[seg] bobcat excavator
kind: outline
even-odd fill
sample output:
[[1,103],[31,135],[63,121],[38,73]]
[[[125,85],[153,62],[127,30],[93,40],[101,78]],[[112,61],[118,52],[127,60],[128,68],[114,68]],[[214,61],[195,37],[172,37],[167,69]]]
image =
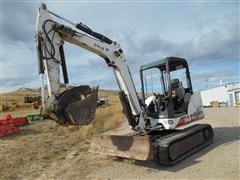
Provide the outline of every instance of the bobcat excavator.
[[[102,135],[93,137],[91,151],[102,153],[109,155],[134,159],[139,160],[148,160],[153,159],[159,164],[170,166],[173,165],[210,144],[213,139],[213,128],[208,124],[200,124],[189,126],[184,129],[179,127],[189,123],[204,118],[203,107],[200,94],[197,92],[193,92],[188,64],[185,59],[177,57],[167,57],[151,63],[141,66],[140,73],[142,92],[141,98],[136,91],[124,54],[120,44],[101,34],[94,31],[82,23],[76,24],[48,10],[44,3],[39,8],[36,23],[35,35],[37,47],[39,72],[42,76],[42,91],[44,91],[45,81],[47,86],[48,97],[44,98],[44,92],[42,92],[43,101],[43,108],[42,112],[44,116],[57,122],[62,125],[87,125],[91,123],[94,117],[97,105],[98,94],[98,87],[83,86],[69,87],[69,82],[66,63],[63,46],[65,42],[76,45],[101,57],[113,71],[120,90],[119,95],[123,109],[128,121],[130,128],[134,133],[123,135]],[[161,92],[151,94],[146,92],[144,77],[144,73],[155,68],[159,74],[159,81],[154,83],[161,83]],[[185,84],[177,78],[171,78],[172,74],[179,69],[184,73]],[[60,67],[62,72],[65,90],[60,92]],[[62,22],[67,22],[64,24],[60,23],[56,19]],[[65,25],[66,23],[70,24],[70,27]]]

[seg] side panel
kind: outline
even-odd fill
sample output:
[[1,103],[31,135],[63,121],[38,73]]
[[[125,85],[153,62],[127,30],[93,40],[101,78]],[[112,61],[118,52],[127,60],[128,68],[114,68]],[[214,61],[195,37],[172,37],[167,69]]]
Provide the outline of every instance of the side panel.
[[203,106],[201,97],[200,92],[197,91],[193,93],[190,99],[188,106],[188,114],[193,114],[197,111],[202,111],[203,113]]
[[[193,121],[199,120],[204,118],[204,115],[202,102],[201,97],[199,92],[193,92],[195,93],[191,96],[188,107],[188,114],[175,118],[168,118],[158,119],[157,122],[162,124],[164,127],[164,129],[175,129],[175,128],[192,122]],[[156,122],[156,120],[152,119],[152,122]]]

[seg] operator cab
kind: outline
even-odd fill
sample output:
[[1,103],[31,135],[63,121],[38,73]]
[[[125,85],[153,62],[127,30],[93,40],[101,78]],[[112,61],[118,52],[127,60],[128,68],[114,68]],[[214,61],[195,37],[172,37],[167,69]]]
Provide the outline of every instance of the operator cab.
[[169,57],[141,66],[140,73],[142,91],[142,97],[143,101],[146,105],[147,111],[147,116],[154,118],[172,118],[181,116],[188,113],[188,106],[190,98],[193,93],[190,75],[188,65],[186,60],[182,58],[174,57]]

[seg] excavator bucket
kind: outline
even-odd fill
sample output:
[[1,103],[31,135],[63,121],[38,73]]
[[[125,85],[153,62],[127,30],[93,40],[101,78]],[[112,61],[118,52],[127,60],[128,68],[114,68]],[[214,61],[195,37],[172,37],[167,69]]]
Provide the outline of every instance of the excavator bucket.
[[98,87],[91,88],[88,86],[78,86],[67,90],[60,94],[59,98],[55,101],[54,106],[54,114],[57,116],[53,119],[58,123],[64,125],[86,125],[90,124],[93,119],[94,118],[97,106],[98,92]]
[[113,135],[102,135],[100,136],[94,136],[92,139],[91,145],[90,152],[100,153],[112,156],[122,157],[139,160],[146,160],[153,159],[153,153],[151,144],[150,140],[148,136],[133,136]]

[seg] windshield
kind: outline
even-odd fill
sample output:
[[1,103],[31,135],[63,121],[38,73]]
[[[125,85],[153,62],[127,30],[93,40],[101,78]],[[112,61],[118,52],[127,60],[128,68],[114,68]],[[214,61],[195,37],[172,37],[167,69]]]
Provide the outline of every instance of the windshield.
[[184,69],[180,69],[173,71],[170,72],[170,76],[172,80],[174,79],[178,79],[180,83],[185,89],[189,88],[188,85],[186,73],[186,68],[182,68]]
[[162,85],[161,77],[161,73],[159,69],[157,68],[153,68],[145,71],[143,71],[143,78],[144,86],[145,98],[146,98],[153,95],[153,93],[158,94],[163,94],[164,92],[163,83]]

